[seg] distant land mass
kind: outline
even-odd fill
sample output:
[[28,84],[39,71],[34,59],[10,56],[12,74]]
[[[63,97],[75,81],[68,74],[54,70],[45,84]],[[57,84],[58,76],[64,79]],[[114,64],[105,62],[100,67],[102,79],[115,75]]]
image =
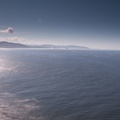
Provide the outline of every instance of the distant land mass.
[[82,49],[86,50],[91,48],[89,48],[84,46],[70,45],[56,45],[46,44],[42,44],[44,45],[39,45],[35,46],[37,45],[31,47],[36,48],[44,48],[57,49]]
[[70,45],[53,45],[49,44],[37,45],[28,45],[17,43],[2,41],[0,43],[0,48],[41,48],[54,49],[76,49],[87,50],[91,48],[89,48],[84,46]]
[[1,41],[0,44],[0,48],[29,48],[29,46],[22,44],[9,42],[3,41]]

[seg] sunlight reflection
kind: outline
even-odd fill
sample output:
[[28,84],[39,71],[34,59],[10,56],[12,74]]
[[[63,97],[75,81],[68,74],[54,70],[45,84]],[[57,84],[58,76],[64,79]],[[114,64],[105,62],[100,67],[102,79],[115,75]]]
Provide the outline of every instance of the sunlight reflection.
[[10,58],[9,54],[8,56],[1,56],[0,59],[0,78],[7,78],[5,77],[9,78],[8,77],[13,75],[13,74],[18,72],[19,69],[18,68],[21,63],[19,62],[15,62],[11,59]]
[[2,59],[0,59],[0,72],[4,72],[7,71],[5,72],[13,70],[14,68],[10,62],[10,61]]
[[30,113],[32,110],[36,110],[39,109],[39,106],[37,106],[37,102],[35,101],[38,101],[34,98],[28,99],[18,99],[16,95],[15,94],[5,93],[0,93],[0,99],[1,97],[0,102],[0,120],[14,120],[12,119],[17,120],[19,117],[19,120],[27,119],[32,120],[43,120],[43,117],[37,118],[35,117],[30,115]]

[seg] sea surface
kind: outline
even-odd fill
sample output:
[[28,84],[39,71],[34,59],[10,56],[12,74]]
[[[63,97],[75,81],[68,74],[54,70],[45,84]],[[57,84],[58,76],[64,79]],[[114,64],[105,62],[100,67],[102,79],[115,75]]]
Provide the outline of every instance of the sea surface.
[[0,120],[120,120],[120,51],[103,51],[81,50],[49,50],[27,49],[1,49],[0,52]]

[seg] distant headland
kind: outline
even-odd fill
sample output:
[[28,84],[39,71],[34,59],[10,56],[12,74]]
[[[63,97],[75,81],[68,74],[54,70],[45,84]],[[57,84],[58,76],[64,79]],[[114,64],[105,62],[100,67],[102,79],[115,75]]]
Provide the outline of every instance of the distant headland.
[[54,49],[78,49],[85,50],[89,50],[90,48],[84,46],[70,45],[53,45],[49,44],[35,45],[28,45],[17,43],[2,41],[0,43],[0,48],[41,48]]

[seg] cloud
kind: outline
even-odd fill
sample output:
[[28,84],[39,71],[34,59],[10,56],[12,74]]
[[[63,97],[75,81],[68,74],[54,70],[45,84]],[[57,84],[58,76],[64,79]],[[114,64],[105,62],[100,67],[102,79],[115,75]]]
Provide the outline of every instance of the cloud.
[[15,30],[11,27],[8,28],[4,30],[0,30],[0,33],[13,33],[14,31]]
[[6,41],[16,42],[20,42],[25,40],[23,39],[25,38],[19,37],[13,36],[15,37],[10,37],[6,38]]

